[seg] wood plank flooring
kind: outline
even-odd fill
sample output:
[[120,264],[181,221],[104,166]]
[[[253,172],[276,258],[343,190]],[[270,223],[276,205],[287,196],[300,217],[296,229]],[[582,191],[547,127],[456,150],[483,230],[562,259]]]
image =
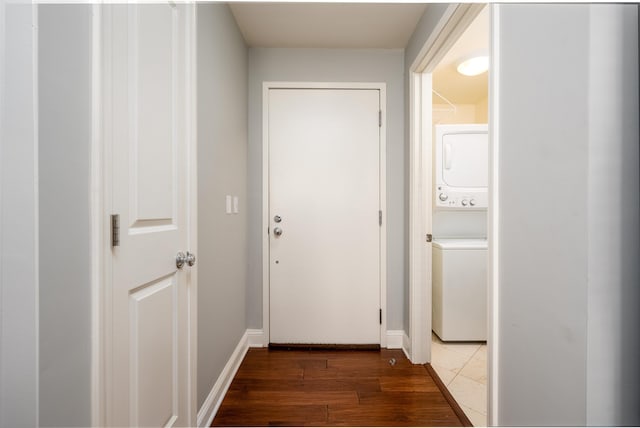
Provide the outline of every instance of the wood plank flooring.
[[[328,351],[251,349],[246,355],[211,426],[472,426],[451,397],[444,394],[425,366],[411,364],[400,350],[361,351]],[[389,362],[392,358],[396,360],[394,366]]]

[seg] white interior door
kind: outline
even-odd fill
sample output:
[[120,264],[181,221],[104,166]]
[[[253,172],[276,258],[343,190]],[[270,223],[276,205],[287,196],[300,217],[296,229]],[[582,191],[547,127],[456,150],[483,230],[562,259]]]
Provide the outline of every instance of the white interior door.
[[189,298],[191,286],[188,264],[180,270],[176,266],[176,253],[189,250],[187,157],[190,149],[186,100],[189,82],[187,74],[188,15],[186,6],[158,5],[118,5],[105,8],[106,96],[106,139],[111,150],[112,212],[119,214],[119,245],[112,248],[111,306],[108,310],[111,345],[107,363],[107,426],[186,426],[194,423],[189,412]]
[[270,232],[270,342],[281,344],[380,344],[380,188],[380,91],[369,89],[269,89],[268,96],[269,190]]

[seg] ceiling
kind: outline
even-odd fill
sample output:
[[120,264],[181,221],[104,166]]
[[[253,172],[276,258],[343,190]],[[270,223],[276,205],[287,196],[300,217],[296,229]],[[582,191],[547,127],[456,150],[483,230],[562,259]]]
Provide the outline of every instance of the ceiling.
[[[459,61],[473,53],[483,51],[488,54],[490,33],[489,8],[485,7],[479,15],[461,36],[440,63],[433,74],[433,89],[441,94],[454,104],[474,104],[488,96],[488,73],[483,73],[475,77],[464,76],[458,73],[456,68]],[[439,104],[446,103],[434,94],[433,102]]]
[[425,9],[426,4],[378,3],[263,3],[231,2],[229,5],[247,44],[252,47],[323,48],[384,49],[405,48],[415,28]]
[[[270,2],[240,2],[229,2],[230,8],[247,44],[252,47],[281,48],[398,49],[405,48],[418,22],[429,5],[414,3],[331,3],[297,2],[282,3]],[[488,52],[490,26],[488,7],[483,10],[450,50],[433,73],[433,88],[455,104],[474,104],[488,96],[488,72],[474,77],[462,76],[456,70],[457,63],[468,54],[480,51]],[[443,100],[434,95],[434,103],[443,104]]]

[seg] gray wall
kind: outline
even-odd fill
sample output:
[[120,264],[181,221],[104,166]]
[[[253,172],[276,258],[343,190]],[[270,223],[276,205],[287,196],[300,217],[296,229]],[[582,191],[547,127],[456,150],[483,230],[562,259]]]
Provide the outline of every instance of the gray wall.
[[37,85],[32,78],[36,64],[33,60],[37,42],[34,37],[33,27],[38,25],[31,10],[36,7],[30,3],[0,3],[0,111],[0,427],[33,427],[38,425],[38,316],[37,296],[38,290],[37,267],[37,131],[37,107],[34,102],[34,95]]
[[38,7],[39,15],[39,226],[40,288],[39,295],[40,333],[39,344],[40,350],[39,409],[41,426],[90,426],[91,366],[90,207],[89,203],[91,123],[91,60],[92,14],[90,5],[43,5]]
[[589,104],[588,217],[588,228],[587,341],[587,425],[640,425],[640,311],[637,306],[640,302],[640,213],[638,103],[638,5],[591,5],[590,9]]
[[640,423],[637,362],[639,358],[638,305],[638,134],[637,5],[500,5],[499,38],[500,90],[496,112],[499,118],[499,264],[498,352],[499,402],[499,425],[577,425],[594,424],[615,425]]
[[[247,91],[247,48],[227,5],[219,4],[197,4],[198,83],[198,227],[198,387],[198,408],[200,408],[246,329],[246,312],[245,301],[247,262]],[[239,213],[232,215],[225,214],[225,195],[239,196]]]
[[[426,6],[425,11],[405,48],[405,70],[407,77],[413,63],[427,40],[448,8],[451,6],[451,3],[431,3]],[[408,81],[406,81],[407,95],[408,93]],[[406,105],[408,106],[408,100]]]
[[406,247],[404,236],[406,212],[405,194],[405,152],[403,118],[403,50],[274,49],[250,48],[249,53],[249,210],[249,269],[247,305],[247,321],[250,328],[262,328],[262,239],[263,235],[262,222],[262,81],[319,81],[342,82],[386,82],[387,90],[387,268],[387,329],[403,329],[404,293],[407,276],[405,272]]

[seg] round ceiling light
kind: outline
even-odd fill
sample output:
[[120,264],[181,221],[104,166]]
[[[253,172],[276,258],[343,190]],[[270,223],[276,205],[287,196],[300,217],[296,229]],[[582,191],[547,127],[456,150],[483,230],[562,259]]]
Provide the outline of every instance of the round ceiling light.
[[461,74],[468,76],[475,76],[483,73],[487,71],[489,67],[489,57],[486,55],[475,55],[477,56],[470,57],[460,62],[457,66],[457,71]]

